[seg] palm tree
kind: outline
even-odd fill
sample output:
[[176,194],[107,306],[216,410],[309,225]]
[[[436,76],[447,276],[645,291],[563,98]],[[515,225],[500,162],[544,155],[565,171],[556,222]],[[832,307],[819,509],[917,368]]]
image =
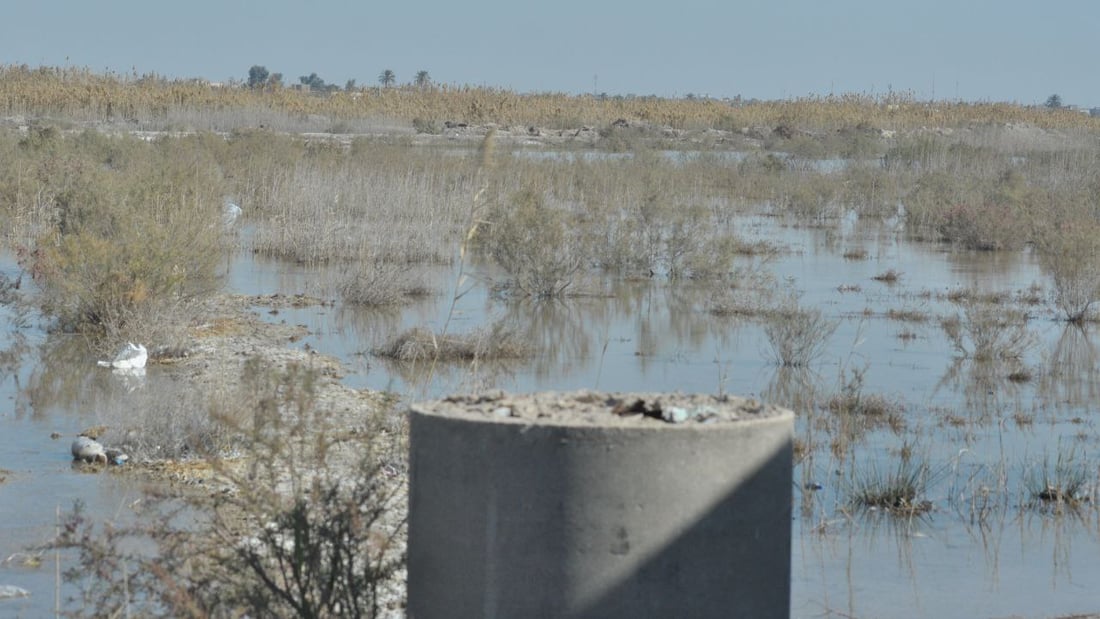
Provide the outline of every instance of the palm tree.
[[386,69],[379,75],[378,80],[380,84],[384,87],[389,87],[393,86],[396,81],[396,76],[394,72],[390,69]]
[[418,88],[423,89],[429,87],[431,83],[431,79],[429,74],[427,70],[421,70],[416,73],[415,80],[415,84]]

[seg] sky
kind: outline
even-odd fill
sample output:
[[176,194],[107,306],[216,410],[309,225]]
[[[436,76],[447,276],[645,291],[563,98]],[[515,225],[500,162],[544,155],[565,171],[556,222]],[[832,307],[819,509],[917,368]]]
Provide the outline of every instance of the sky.
[[705,96],[780,99],[850,93],[877,95],[905,91],[922,100],[1004,101],[1035,105],[1058,93],[1065,104],[1100,107],[1100,1],[1066,0],[1057,3],[1015,0],[679,0],[675,1],[525,0],[392,0],[385,2],[342,0],[6,0],[0,27],[0,64],[84,67],[96,72],[156,73],[169,78],[245,79],[254,64],[283,74],[285,83],[297,83],[300,76],[316,73],[328,83],[374,85],[383,69],[393,70],[399,83],[411,82],[418,70],[426,70],[435,83],[497,87],[520,92],[605,93],[612,95]]

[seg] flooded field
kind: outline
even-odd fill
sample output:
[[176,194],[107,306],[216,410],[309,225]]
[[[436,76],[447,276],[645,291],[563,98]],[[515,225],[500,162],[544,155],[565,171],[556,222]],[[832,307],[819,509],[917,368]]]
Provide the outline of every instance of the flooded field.
[[[939,321],[960,311],[947,297],[960,289],[1029,298],[1045,283],[1029,253],[1007,256],[981,252],[952,252],[939,245],[905,243],[895,236],[854,228],[841,244],[821,230],[784,228],[773,221],[755,221],[751,229],[789,249],[770,266],[802,292],[801,303],[820,308],[839,324],[822,356],[807,369],[780,368],[770,359],[768,340],[759,323],[709,314],[706,289],[650,281],[620,283],[609,296],[539,303],[495,300],[482,289],[462,299],[451,329],[461,331],[500,317],[516,322],[539,351],[530,363],[449,368],[426,384],[416,372],[393,370],[368,352],[392,333],[414,325],[440,326],[446,319],[450,299],[433,298],[398,315],[365,313],[346,308],[283,314],[280,319],[308,325],[312,334],[303,344],[341,356],[356,372],[344,380],[357,386],[394,390],[414,399],[491,386],[516,391],[580,389],[647,390],[745,394],[793,407],[799,413],[796,434],[808,453],[796,464],[792,616],[909,617],[1050,617],[1098,610],[1092,585],[1100,575],[1100,516],[1092,503],[1097,483],[1097,432],[1090,406],[1098,385],[1092,325],[1068,325],[1043,303],[1025,301],[1035,342],[1022,362],[1033,374],[1029,381],[1008,381],[1002,363],[985,364],[956,354]],[[927,467],[921,501],[929,501],[932,509],[907,516],[851,505],[852,488],[867,470],[893,471],[903,454]],[[838,393],[853,372],[861,372],[863,395],[879,395],[896,404],[899,420],[874,424],[845,438],[834,414],[819,403]],[[1034,495],[1036,479],[1054,475],[1060,457],[1086,478],[1075,506],[1057,514]],[[283,274],[287,291],[310,291],[310,272]],[[867,249],[867,260],[846,260],[838,249],[851,243]],[[895,284],[873,278],[891,268],[902,274]],[[265,263],[238,264],[239,273],[265,270]],[[897,319],[905,311],[925,318]],[[799,407],[816,400],[814,410]]]
[[[1044,617],[1096,610],[1093,584],[1100,578],[1100,520],[1092,502],[1097,482],[1097,432],[1090,405],[1097,383],[1092,327],[1065,325],[1043,304],[1029,305],[1029,327],[1037,342],[1023,361],[1034,377],[1020,383],[989,377],[979,363],[956,355],[938,322],[959,310],[947,297],[953,289],[1023,294],[1044,280],[1031,256],[949,251],[854,226],[840,241],[820,230],[787,228],[763,218],[747,228],[787,249],[770,267],[802,292],[801,303],[820,308],[838,325],[821,357],[808,368],[780,368],[769,356],[767,338],[758,322],[713,315],[706,310],[706,289],[650,280],[615,284],[605,296],[541,302],[499,300],[480,287],[464,297],[453,312],[452,331],[464,331],[501,317],[518,326],[538,350],[530,362],[450,366],[431,378],[371,356],[371,350],[390,335],[413,325],[437,328],[447,319],[451,299],[435,296],[399,312],[365,311],[342,305],[282,310],[266,319],[306,325],[311,334],[296,344],[339,357],[353,371],[344,381],[355,387],[392,390],[408,400],[491,386],[516,391],[588,388],[623,391],[652,390],[745,394],[791,406],[799,412],[796,433],[805,451],[796,468],[792,616],[1013,616]],[[141,495],[117,475],[88,475],[70,467],[67,440],[49,438],[54,431],[68,436],[97,422],[95,408],[112,406],[112,386],[91,362],[67,371],[89,374],[62,403],[33,401],[30,389],[46,370],[37,351],[46,338],[33,319],[8,331],[26,347],[5,376],[3,392],[9,405],[3,417],[0,554],[10,559],[0,569],[0,582],[32,590],[32,597],[2,603],[30,617],[53,608],[54,574],[49,553],[35,567],[21,566],[19,552],[50,537],[58,510],[83,499],[95,513],[116,515]],[[903,516],[852,506],[849,493],[861,470],[894,468],[902,451],[928,466],[927,483],[919,499],[932,502],[930,510]],[[244,251],[231,266],[228,289],[241,293],[330,295],[324,271],[260,259]],[[839,449],[840,433],[827,408],[799,409],[799,405],[842,391],[844,377],[861,372],[863,393],[895,401],[900,421],[868,427]],[[1028,484],[1060,457],[1071,457],[1087,478],[1079,506],[1057,515],[1037,504]],[[866,260],[844,259],[840,248],[866,248]],[[891,284],[873,278],[893,268],[901,276]],[[925,319],[898,320],[890,311],[924,315]],[[155,370],[140,388],[158,389]],[[443,282],[453,274],[446,268],[435,275]]]
[[[797,412],[792,610],[793,617],[1052,617],[1100,611],[1093,585],[1100,577],[1099,458],[1094,405],[1100,398],[1095,322],[1069,323],[1051,301],[1051,283],[1032,245],[980,252],[955,244],[914,240],[900,214],[862,219],[855,209],[835,217],[808,198],[799,217],[708,202],[701,182],[679,179],[689,189],[656,188],[676,196],[647,235],[683,227],[680,249],[688,255],[727,232],[741,243],[730,279],[683,276],[669,235],[667,269],[635,268],[625,277],[579,271],[570,295],[508,295],[502,263],[475,251],[456,262],[432,242],[460,220],[475,173],[451,170],[453,155],[427,161],[424,175],[407,174],[402,161],[375,164],[399,170],[384,178],[440,230],[411,222],[405,257],[432,293],[382,309],[362,307],[341,298],[347,265],[333,258],[364,251],[356,234],[369,227],[344,205],[374,200],[372,187],[353,172],[297,166],[278,182],[267,221],[249,222],[222,268],[225,292],[247,295],[310,295],[326,303],[252,309],[266,321],[304,326],[309,332],[290,345],[338,358],[349,372],[342,380],[348,387],[389,391],[405,402],[491,388],[522,392],[546,390],[668,391],[740,394],[789,407]],[[41,550],[76,499],[103,518],[123,517],[143,493],[123,474],[89,474],[71,464],[68,443],[77,432],[159,399],[180,396],[168,369],[154,365],[139,379],[128,379],[96,367],[92,344],[81,337],[46,332],[47,318],[0,307],[0,396],[9,403],[0,414],[0,583],[30,591],[30,596],[0,601],[0,614],[46,616],[76,591],[58,578],[71,556]],[[494,324],[505,325],[531,346],[531,358],[433,364],[400,363],[375,354],[392,337],[414,327],[463,335]],[[515,157],[520,166],[558,163],[575,168],[576,183],[604,183],[604,173],[583,166],[623,164],[627,155],[583,152],[575,156],[535,152]],[[738,153],[711,157],[717,186],[727,166],[752,165],[768,181],[794,160],[750,158]],[[803,166],[810,174],[848,174],[842,159],[821,158]],[[677,179],[663,165],[688,165],[693,157],[661,151],[655,170]],[[612,211],[589,215],[615,232],[630,227]],[[677,208],[680,192],[703,204],[688,221]],[[520,197],[514,209],[546,212],[540,198]],[[0,271],[13,281],[21,272],[11,255],[0,260]],[[790,363],[783,345],[794,341],[796,351],[813,351],[802,361]],[[317,210],[306,217],[284,205],[294,198]],[[373,238],[376,245],[395,252],[388,228]],[[402,218],[405,202],[377,217],[388,221]],[[432,192],[450,191],[438,210]],[[317,237],[333,254],[317,256]],[[315,223],[317,236],[294,236]],[[335,178],[349,193],[327,190]],[[762,182],[748,173],[739,183]]]

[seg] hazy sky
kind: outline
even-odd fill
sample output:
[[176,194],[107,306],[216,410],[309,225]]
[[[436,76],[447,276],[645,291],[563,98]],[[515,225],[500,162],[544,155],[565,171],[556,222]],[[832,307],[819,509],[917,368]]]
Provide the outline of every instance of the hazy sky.
[[680,96],[688,93],[770,99],[850,92],[881,94],[889,91],[910,91],[920,98],[1007,101],[1038,104],[1057,92],[1066,104],[1100,107],[1100,1],[1064,0],[1054,3],[1031,0],[725,0],[603,2],[599,0],[472,0],[467,2],[416,0],[373,2],[343,0],[26,0],[4,2],[0,31],[0,63],[86,67],[98,72],[154,72],[170,77],[201,77],[216,81],[244,78],[255,63],[282,74],[289,84],[314,71],[329,83],[374,85],[381,70],[393,69],[400,83],[410,82],[418,70],[427,70],[435,82],[492,86],[527,92],[592,93]]

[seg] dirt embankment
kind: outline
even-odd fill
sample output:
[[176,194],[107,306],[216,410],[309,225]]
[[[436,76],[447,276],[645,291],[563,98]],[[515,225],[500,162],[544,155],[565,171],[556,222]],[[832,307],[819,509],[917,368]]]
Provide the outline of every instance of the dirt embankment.
[[[284,371],[294,364],[314,371],[312,386],[313,419],[323,420],[328,441],[322,457],[304,452],[317,448],[310,436],[291,437],[296,463],[269,462],[275,480],[265,476],[276,492],[288,497],[308,484],[310,477],[355,480],[361,476],[365,452],[378,467],[375,476],[377,496],[387,496],[384,515],[371,527],[372,535],[391,540],[377,551],[394,560],[404,555],[406,547],[407,475],[404,414],[394,407],[394,397],[381,392],[348,388],[340,380],[346,373],[338,359],[294,344],[307,334],[306,327],[266,321],[262,316],[271,309],[322,304],[322,300],[301,296],[262,296],[222,295],[210,300],[205,319],[193,329],[191,341],[180,349],[152,356],[151,363],[158,364],[194,389],[209,393],[239,393],[247,374],[246,363],[257,360],[270,371]],[[255,454],[242,452],[239,457],[211,461],[203,460],[137,462],[126,471],[167,482],[181,494],[251,496],[248,488],[239,487],[234,480],[249,480],[247,469]],[[379,584],[380,617],[391,619],[404,618],[405,570],[401,568]],[[250,527],[260,526],[259,514],[244,501],[219,501],[222,522],[239,522],[241,539],[251,539]],[[287,410],[285,416],[293,416],[295,411]]]
[[[305,326],[263,320],[264,310],[325,304],[324,300],[303,296],[270,295],[266,296],[220,295],[208,301],[204,319],[191,330],[191,340],[180,348],[151,351],[150,364],[159,365],[194,390],[206,394],[239,394],[245,375],[245,364],[254,359],[272,371],[284,371],[293,364],[309,369],[316,375],[312,384],[314,404],[328,425],[326,430],[348,436],[365,436],[377,432],[380,415],[385,418],[386,440],[393,440],[393,434],[403,432],[403,415],[393,409],[395,400],[392,395],[375,391],[353,389],[340,382],[347,372],[338,359],[295,344],[309,333]],[[200,483],[212,487],[217,486],[214,469],[207,463],[197,459],[177,462],[135,462],[133,469],[167,475],[173,481],[191,485]],[[405,463],[396,461],[387,466],[390,470],[403,472]]]

